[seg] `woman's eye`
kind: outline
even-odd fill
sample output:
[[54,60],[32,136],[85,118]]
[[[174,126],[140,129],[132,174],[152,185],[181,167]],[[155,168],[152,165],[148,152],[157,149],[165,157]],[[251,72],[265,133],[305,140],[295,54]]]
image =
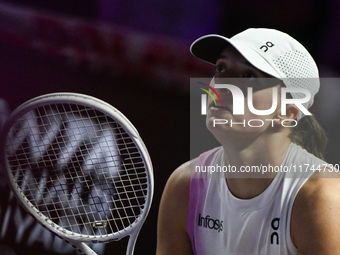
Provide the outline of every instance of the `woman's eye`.
[[222,73],[226,70],[225,69],[223,66],[220,65],[216,66],[216,70],[215,68],[216,73]]
[[252,73],[246,73],[244,76],[244,78],[251,79],[257,78],[255,77],[257,76]]

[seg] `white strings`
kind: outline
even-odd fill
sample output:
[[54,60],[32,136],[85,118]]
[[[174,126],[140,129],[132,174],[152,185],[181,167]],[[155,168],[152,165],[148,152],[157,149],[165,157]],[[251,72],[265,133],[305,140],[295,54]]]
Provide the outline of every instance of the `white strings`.
[[144,207],[147,189],[147,178],[144,161],[134,142],[119,124],[109,117],[98,111],[81,106],[69,104],[60,104],[41,107],[22,116],[12,127],[7,138],[6,150],[7,158],[13,177],[28,200],[44,215],[63,228],[81,235],[106,235],[122,231],[135,222]]

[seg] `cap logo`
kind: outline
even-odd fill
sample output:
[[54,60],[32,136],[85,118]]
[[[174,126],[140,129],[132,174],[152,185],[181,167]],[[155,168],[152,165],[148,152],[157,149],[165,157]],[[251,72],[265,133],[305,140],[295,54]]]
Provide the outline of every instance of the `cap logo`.
[[267,43],[266,41],[266,44],[261,46],[260,48],[262,51],[262,48],[264,52],[267,52],[269,48],[275,46],[273,43],[268,41]]

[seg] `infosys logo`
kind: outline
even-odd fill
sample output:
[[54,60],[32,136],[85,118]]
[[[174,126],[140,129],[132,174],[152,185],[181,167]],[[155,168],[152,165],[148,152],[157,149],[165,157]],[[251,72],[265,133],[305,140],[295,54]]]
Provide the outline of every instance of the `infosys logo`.
[[202,214],[199,214],[198,221],[198,226],[201,227],[207,228],[211,229],[216,230],[219,232],[223,231],[223,221],[222,221],[218,219],[214,219],[209,216],[211,215],[207,215],[204,217],[200,215]]

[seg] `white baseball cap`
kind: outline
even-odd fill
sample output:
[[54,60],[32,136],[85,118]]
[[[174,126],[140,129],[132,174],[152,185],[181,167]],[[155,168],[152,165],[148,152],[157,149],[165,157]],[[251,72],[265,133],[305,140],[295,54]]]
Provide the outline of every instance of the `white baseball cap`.
[[[274,29],[260,28],[250,28],[230,38],[215,34],[211,34],[200,37],[192,43],[190,50],[193,55],[207,62],[215,65],[218,58],[221,53],[227,46],[231,45],[240,52],[241,55],[248,60],[248,62],[258,69],[272,76],[282,80],[285,85],[289,88],[301,88],[309,90],[311,94],[311,99],[307,102],[303,104],[307,109],[311,107],[314,101],[315,94],[319,91],[320,85],[318,68],[312,57],[305,47],[296,40],[287,34]],[[297,99],[306,97],[304,93],[291,93],[293,98]],[[298,119],[304,116],[301,110]]]

